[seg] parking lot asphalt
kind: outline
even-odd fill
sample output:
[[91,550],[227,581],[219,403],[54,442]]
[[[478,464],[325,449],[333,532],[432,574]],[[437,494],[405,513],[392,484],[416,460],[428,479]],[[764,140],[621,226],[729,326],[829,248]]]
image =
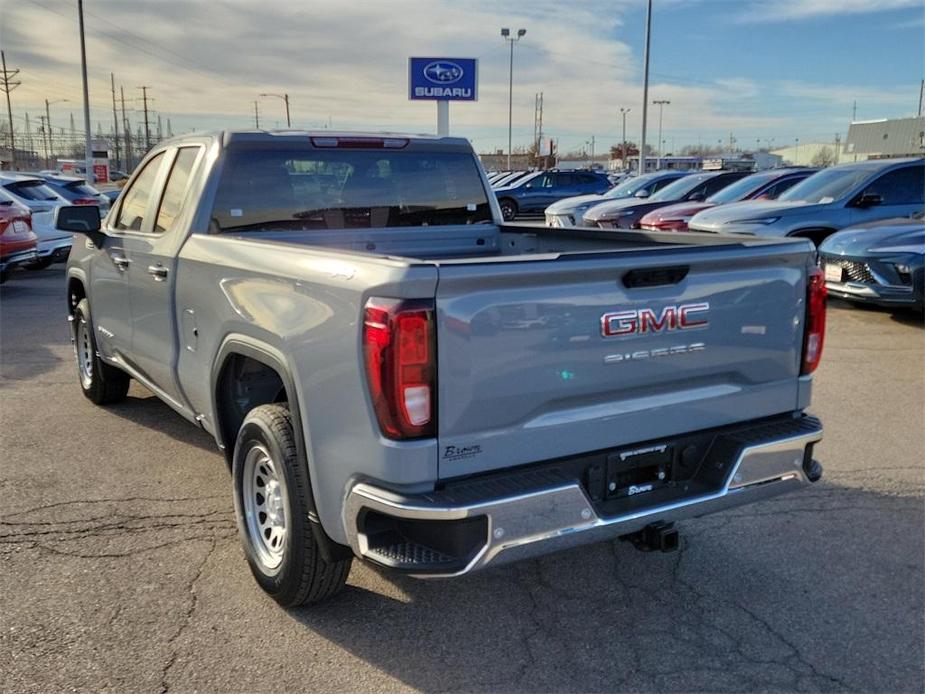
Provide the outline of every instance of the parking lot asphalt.
[[826,437],[816,452],[826,469],[823,481],[801,493],[683,523],[680,552],[648,555],[621,541],[597,544],[451,581],[423,581],[393,576],[355,562],[346,590],[327,604],[287,612],[260,592],[249,573],[235,533],[229,474],[212,440],[134,383],[127,402],[109,408],[96,408],[80,394],[64,317],[63,269],[57,266],[39,273],[18,273],[0,292],[0,690],[9,692],[96,691],[188,692],[235,691],[841,691],[922,692],[924,687],[925,451],[925,337],[921,317],[831,304],[824,362],[817,373],[813,411],[823,419]]

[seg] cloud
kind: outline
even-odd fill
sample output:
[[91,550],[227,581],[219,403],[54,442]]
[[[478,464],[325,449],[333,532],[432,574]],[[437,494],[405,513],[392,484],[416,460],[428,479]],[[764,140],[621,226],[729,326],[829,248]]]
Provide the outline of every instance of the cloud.
[[817,18],[853,14],[863,14],[880,13],[886,11],[922,7],[921,0],[779,0],[772,2],[762,0],[748,6],[738,17],[740,21],[751,22],[776,22]]

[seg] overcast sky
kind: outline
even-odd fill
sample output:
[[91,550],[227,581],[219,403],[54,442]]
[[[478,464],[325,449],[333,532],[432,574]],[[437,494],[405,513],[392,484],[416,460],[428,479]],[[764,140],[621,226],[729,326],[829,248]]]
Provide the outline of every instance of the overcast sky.
[[[470,137],[482,152],[507,146],[508,49],[499,35],[500,26],[528,29],[514,52],[514,144],[528,145],[532,138],[534,93],[545,92],[544,131],[559,140],[561,150],[578,149],[594,134],[599,152],[621,138],[620,106],[629,108],[627,139],[639,140],[644,0],[570,2],[546,0],[338,0],[241,1],[85,0],[93,129],[111,130],[110,71],[124,88],[133,125],[140,119],[140,85],[149,85],[155,111],[171,119],[174,130],[253,126],[253,101],[262,92],[290,93],[294,127],[319,127],[330,121],[335,127],[429,132],[435,130],[435,105],[407,100],[407,59],[411,55],[473,57],[480,59],[479,102],[451,104],[451,133]],[[774,147],[844,136],[856,99],[858,119],[915,115],[919,83],[925,73],[925,3],[914,0],[655,0],[650,99],[670,99],[664,114],[663,138],[669,150],[686,144],[726,142],[731,130],[742,147],[773,138]],[[13,93],[13,108],[18,130],[26,112],[36,123],[47,99],[69,99],[51,106],[53,125],[67,127],[70,112],[82,123],[76,0],[0,0],[0,39],[9,68],[19,67],[22,86]],[[261,126],[285,126],[282,100],[261,99]],[[649,108],[650,142],[656,138],[658,110]]]

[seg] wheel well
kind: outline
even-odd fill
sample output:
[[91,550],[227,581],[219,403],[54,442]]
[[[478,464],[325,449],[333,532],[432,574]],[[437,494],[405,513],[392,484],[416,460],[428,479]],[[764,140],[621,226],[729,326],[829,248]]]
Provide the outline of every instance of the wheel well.
[[787,236],[801,238],[809,238],[818,247],[825,238],[834,233],[835,229],[823,228],[806,228],[791,233]]
[[237,435],[247,413],[254,408],[261,405],[289,401],[283,379],[276,369],[254,358],[240,354],[234,353],[227,357],[222,367],[216,386],[216,418],[221,442],[224,446],[226,458],[230,463]]
[[73,315],[77,305],[80,301],[86,297],[86,293],[85,288],[81,280],[75,278],[71,278],[68,283],[68,311],[69,315]]

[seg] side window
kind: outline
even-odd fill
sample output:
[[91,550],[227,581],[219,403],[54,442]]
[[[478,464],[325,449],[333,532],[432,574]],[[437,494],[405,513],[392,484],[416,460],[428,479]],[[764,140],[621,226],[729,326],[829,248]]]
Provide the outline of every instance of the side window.
[[531,188],[535,189],[548,187],[551,185],[550,180],[550,175],[546,174],[542,174],[528,181]]
[[[708,197],[736,181],[744,176],[719,176],[705,182],[702,188],[704,197]],[[697,190],[702,190],[699,186]]]
[[129,188],[122,195],[123,199],[115,225],[115,229],[139,231],[142,227],[148,204],[157,175],[164,158],[163,151],[150,160]]
[[677,180],[677,178],[664,178],[656,181],[648,186],[646,187],[649,191],[650,195],[656,192]]
[[552,184],[558,187],[573,186],[579,182],[579,178],[576,174],[562,173],[558,173],[553,176],[554,183]]
[[887,205],[915,204],[925,202],[925,166],[910,166],[886,173],[872,183],[865,189],[864,193],[879,194],[882,198],[882,204]]
[[775,183],[767,189],[761,194],[762,199],[774,200],[775,199],[788,189],[804,179],[796,177],[792,177],[790,178],[785,178]]
[[188,189],[194,164],[200,149],[199,147],[184,147],[179,149],[170,172],[159,207],[154,227],[154,232],[162,232],[171,228],[179,214]]

